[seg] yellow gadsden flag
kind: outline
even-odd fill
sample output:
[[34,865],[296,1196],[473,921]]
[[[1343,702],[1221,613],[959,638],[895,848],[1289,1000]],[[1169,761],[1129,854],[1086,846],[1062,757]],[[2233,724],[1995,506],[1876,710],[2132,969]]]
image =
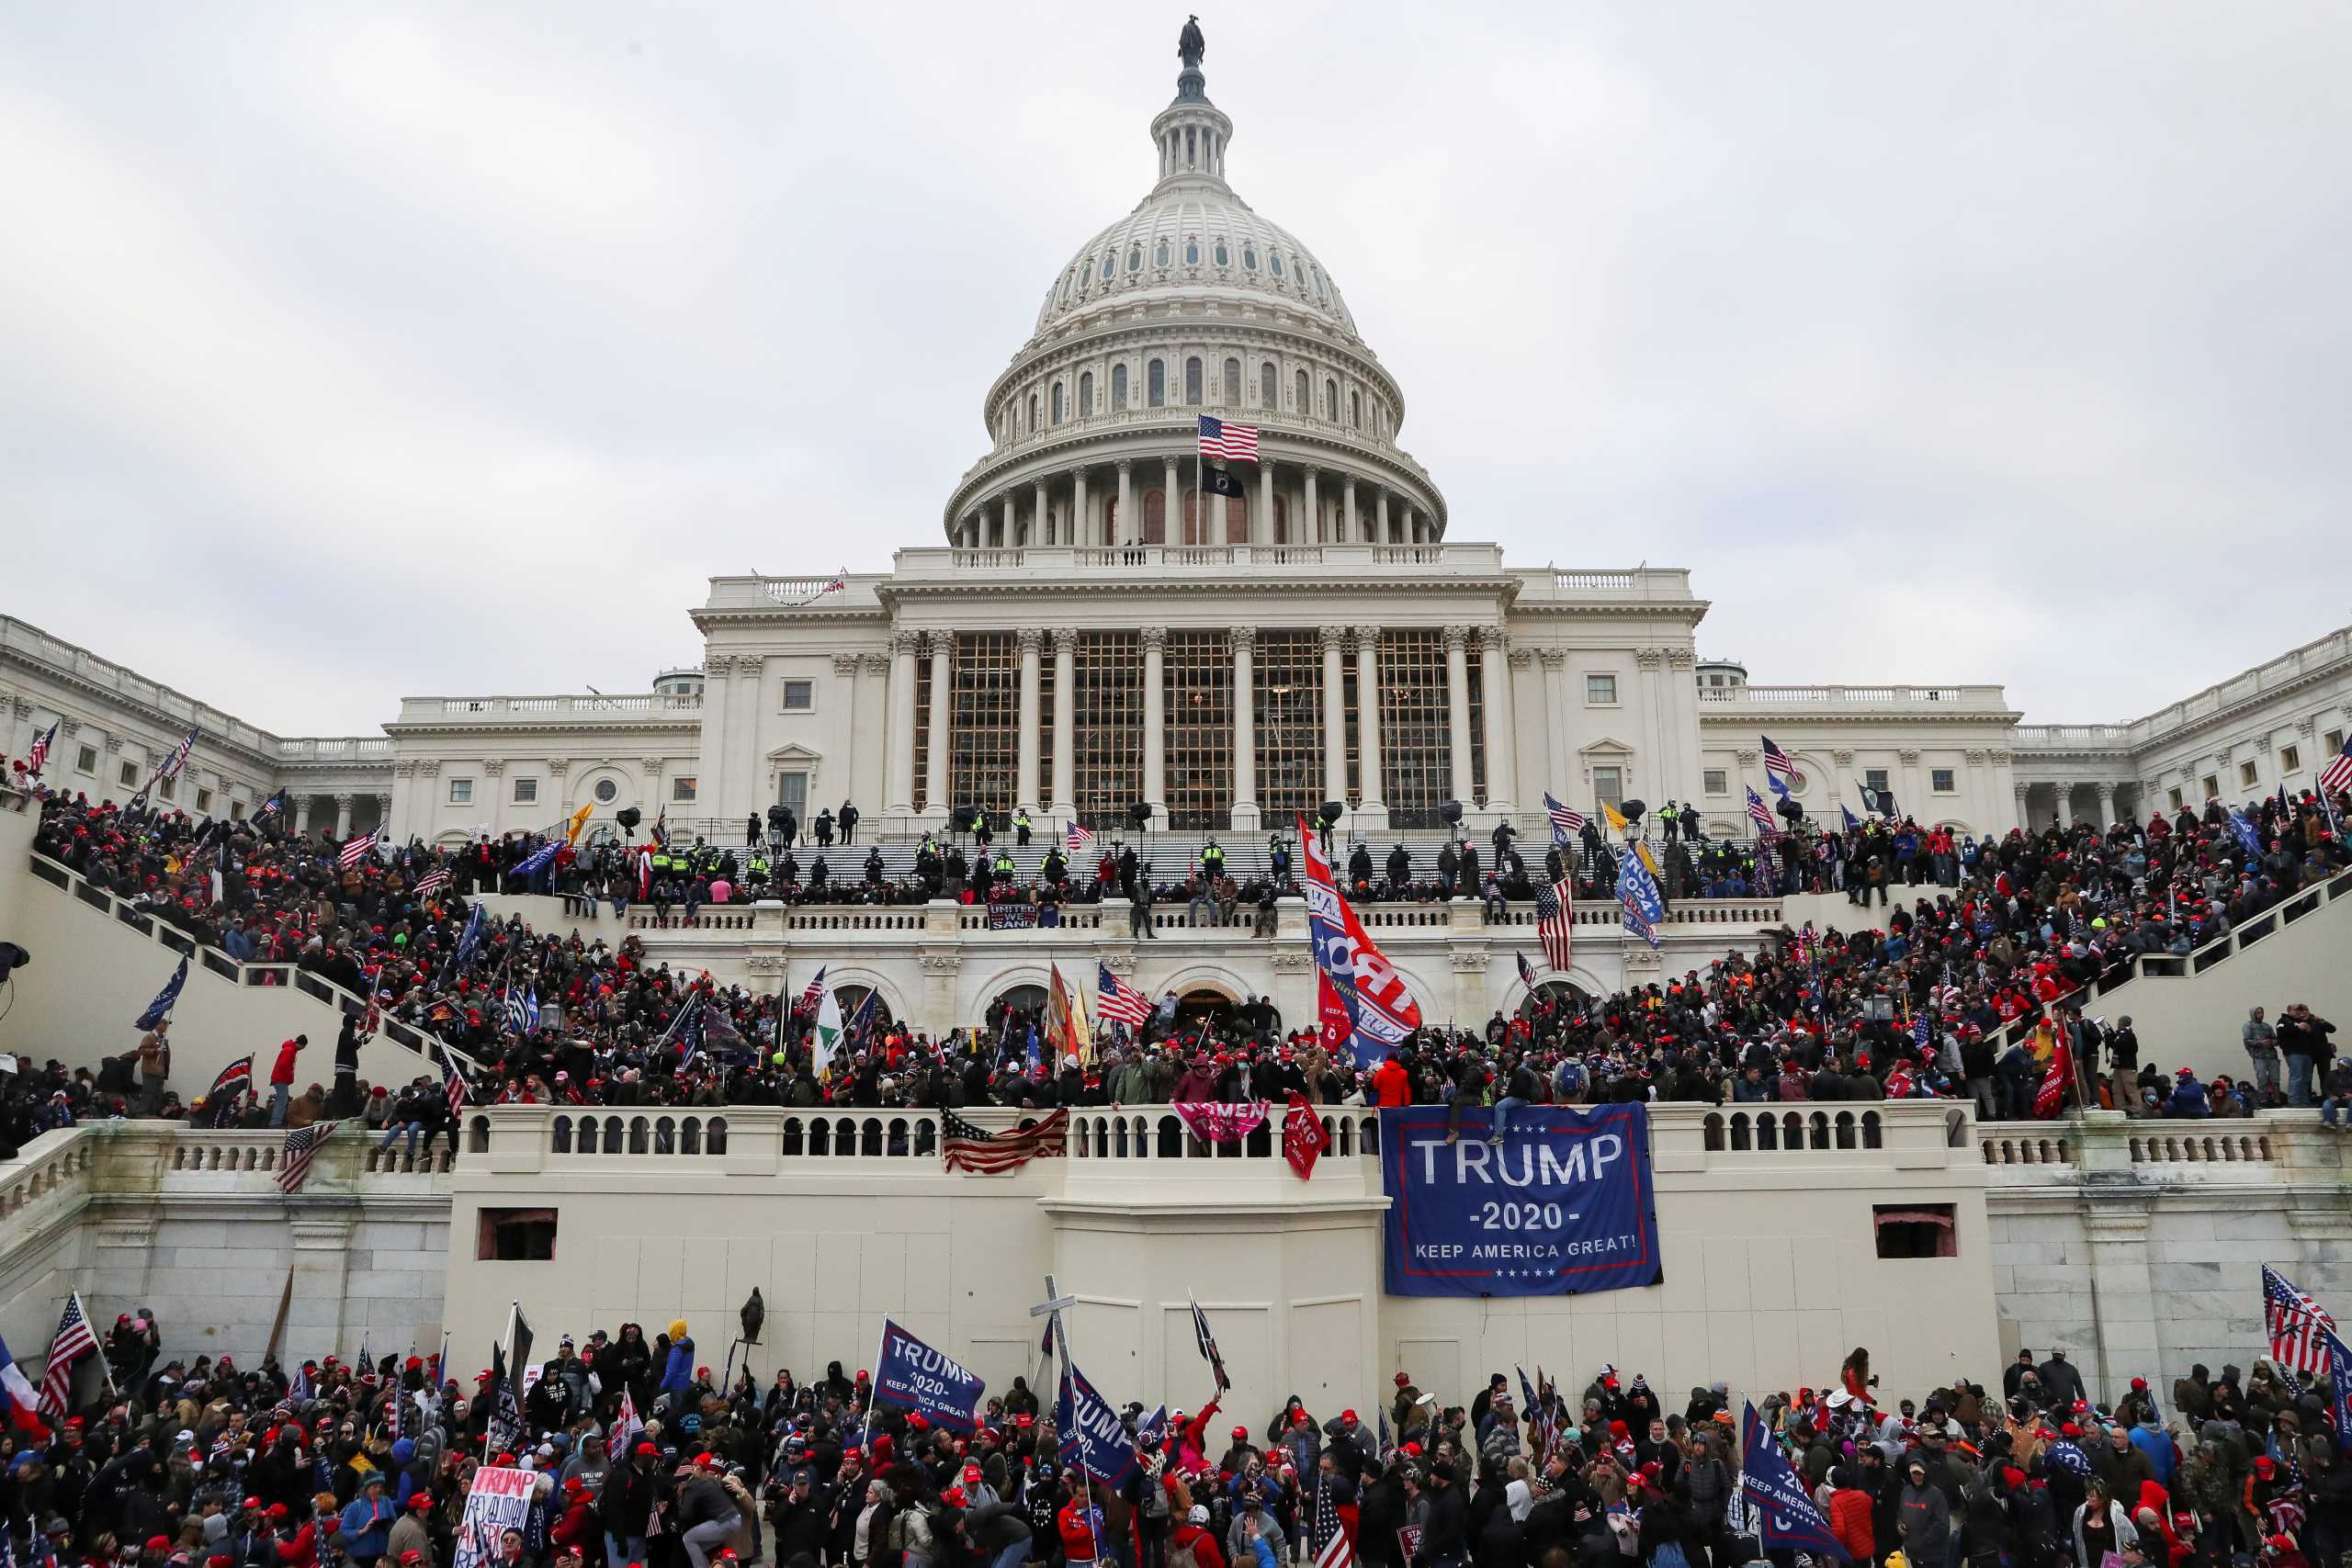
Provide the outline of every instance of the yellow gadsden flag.
[[593,805],[582,805],[571,818],[567,831],[567,843],[574,847],[593,812]]
[[1629,828],[1628,819],[1612,805],[1606,801],[1601,801],[1600,806],[1606,821],[1612,831],[1623,833]]
[[1087,1027],[1082,997],[1068,986],[1056,964],[1051,967],[1046,1031],[1058,1055],[1076,1057],[1081,1066],[1091,1065],[1091,1029]]

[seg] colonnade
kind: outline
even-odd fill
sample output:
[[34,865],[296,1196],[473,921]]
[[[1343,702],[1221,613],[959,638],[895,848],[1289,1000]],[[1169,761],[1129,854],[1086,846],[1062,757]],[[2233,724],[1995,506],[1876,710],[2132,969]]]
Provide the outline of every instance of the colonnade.
[[1438,542],[1437,523],[1412,496],[1379,479],[1340,467],[1269,459],[1231,470],[1244,482],[1247,537],[1231,537],[1216,506],[1206,512],[1212,525],[1188,538],[1183,521],[1199,499],[1199,461],[1189,455],[1171,453],[1156,459],[1128,457],[1070,466],[976,500],[951,531],[952,543],[967,549],[1040,546],[1118,547],[1146,544],[1146,497],[1156,489],[1163,498],[1159,540],[1166,545],[1248,543],[1253,545],[1354,543],[1412,545]]

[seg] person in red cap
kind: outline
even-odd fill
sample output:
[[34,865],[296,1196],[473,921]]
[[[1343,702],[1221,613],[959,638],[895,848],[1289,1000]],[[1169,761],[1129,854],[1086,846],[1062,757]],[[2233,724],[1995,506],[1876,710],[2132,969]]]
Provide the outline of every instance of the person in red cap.
[[646,1534],[655,1504],[665,1489],[656,1472],[660,1451],[651,1442],[636,1442],[626,1463],[616,1465],[608,1474],[599,1497],[599,1515],[605,1538],[607,1563],[641,1563],[646,1561]]

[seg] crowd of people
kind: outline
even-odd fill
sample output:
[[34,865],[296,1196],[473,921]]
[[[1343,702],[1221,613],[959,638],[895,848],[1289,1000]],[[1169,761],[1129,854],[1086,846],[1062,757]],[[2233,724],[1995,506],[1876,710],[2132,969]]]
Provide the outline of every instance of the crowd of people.
[[478,1560],[502,1568],[1794,1568],[1795,1551],[1769,1532],[1741,1487],[1745,1405],[1815,1517],[1781,1514],[1772,1531],[1810,1527],[1871,1568],[2338,1568],[2352,1528],[2352,1484],[2330,1398],[2308,1373],[2196,1366],[2166,1397],[2143,1378],[2095,1403],[2064,1350],[1897,1400],[1883,1397],[1859,1348],[1823,1385],[1735,1397],[1722,1382],[1672,1402],[1636,1372],[1601,1366],[1578,1393],[1495,1374],[1464,1404],[1444,1402],[1396,1371],[1392,1396],[1368,1412],[1315,1410],[1293,1394],[1261,1424],[1226,1410],[1222,1390],[1192,1410],[1127,1404],[1121,1422],[1139,1461],[1114,1485],[1068,1462],[1056,1427],[1049,1362],[985,1399],[971,1430],[877,1401],[868,1371],[754,1375],[746,1350],[717,1377],[684,1320],[565,1337],[512,1388],[489,1368],[469,1381],[435,1355],[335,1356],[284,1366],[172,1354],[154,1315],[124,1314],[108,1335],[105,1386],[51,1412],[45,1427],[0,1433],[0,1560],[57,1568],[452,1568],[475,1473],[486,1464],[524,1472],[525,1513]]
[[2330,1021],[2292,1002],[2274,1024],[2257,1009],[2244,1035],[2248,1071],[2211,1079],[2144,1059],[2129,1016],[2111,1020],[2083,1006],[2086,984],[2141,953],[2175,952],[2257,914],[2342,853],[2315,809],[2263,811],[2251,847],[2223,820],[2152,818],[2146,826],[2011,833],[1965,864],[1958,886],[1923,884],[1852,931],[1781,931],[1753,952],[1599,999],[1553,986],[1476,1029],[1422,1029],[1385,1062],[1361,1065],[1308,1021],[1289,1021],[1263,997],[1204,1018],[1163,994],[1142,1027],[1102,1026],[1080,1052],[1051,1040],[1042,1009],[1001,999],[971,1025],[935,1039],[849,997],[850,1035],[829,1062],[817,1058],[815,996],[769,996],[650,961],[640,935],[609,941],[475,919],[470,891],[497,885],[522,850],[482,843],[444,855],[416,845],[346,857],[330,839],[291,831],[281,819],[202,825],[174,813],[130,820],[115,806],[59,795],[43,802],[35,849],[202,942],[245,962],[295,964],[371,1000],[377,1019],[349,1015],[334,1042],[258,1042],[251,1094],[228,1104],[197,1104],[201,1087],[169,1082],[167,1032],[95,1069],[51,1066],[17,1075],[0,1095],[18,1137],[62,1120],[139,1111],[255,1126],[349,1117],[419,1142],[453,1130],[440,1074],[427,1067],[407,1085],[364,1083],[356,1067],[368,1024],[400,1020],[456,1048],[472,1099],[616,1104],[1060,1105],[1305,1096],[1323,1103],[1692,1101],[1967,1097],[1984,1118],[2013,1119],[2091,1103],[2137,1115],[2232,1116],[2282,1105],[2323,1107],[2328,1125],[2352,1123],[2352,1065],[2335,1052]]

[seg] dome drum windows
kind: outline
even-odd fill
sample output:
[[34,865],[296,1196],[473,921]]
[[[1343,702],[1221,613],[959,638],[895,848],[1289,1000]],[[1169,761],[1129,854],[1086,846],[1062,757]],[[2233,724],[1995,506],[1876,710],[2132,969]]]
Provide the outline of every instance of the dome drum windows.
[[1246,271],[1256,271],[1258,267],[1258,258],[1254,246],[1245,244],[1242,251],[1242,264]]
[[1229,357],[1225,360],[1223,367],[1223,400],[1226,407],[1238,408],[1242,405],[1242,376],[1240,361],[1237,358]]
[[1215,265],[1221,268],[1230,266],[1230,254],[1227,243],[1221,239],[1214,245],[1213,257]]
[[1164,269],[1170,265],[1172,257],[1171,249],[1167,240],[1163,239],[1158,243],[1155,252],[1155,265]]
[[1166,401],[1166,367],[1164,360],[1153,359],[1148,364],[1147,371],[1148,390],[1147,401],[1148,407],[1162,407]]
[[1202,404],[1204,394],[1204,367],[1202,360],[1197,356],[1191,356],[1186,359],[1184,369],[1184,400],[1189,405]]
[[1091,370],[1081,372],[1078,385],[1077,415],[1081,418],[1090,417],[1094,412],[1095,388],[1094,373]]
[[1130,247],[1127,261],[1127,269],[1131,274],[1139,271],[1142,265],[1142,252],[1139,245]]
[[1065,408],[1065,388],[1063,383],[1057,380],[1051,385],[1049,423],[1057,427],[1063,422]]
[[1107,281],[1114,277],[1115,265],[1114,254],[1106,252],[1102,259],[1102,277]]
[[1283,277],[1283,263],[1279,252],[1270,252],[1268,257],[1269,266],[1272,276],[1278,279]]
[[1129,400],[1128,367],[1124,364],[1113,366],[1111,378],[1112,408],[1114,412],[1123,412],[1127,409]]
[[1279,391],[1279,382],[1277,369],[1271,360],[1261,364],[1260,400],[1263,409],[1272,410],[1278,408]]
[[1185,243],[1183,253],[1184,264],[1188,266],[1196,266],[1200,264],[1201,252],[1197,238],[1188,238]]

